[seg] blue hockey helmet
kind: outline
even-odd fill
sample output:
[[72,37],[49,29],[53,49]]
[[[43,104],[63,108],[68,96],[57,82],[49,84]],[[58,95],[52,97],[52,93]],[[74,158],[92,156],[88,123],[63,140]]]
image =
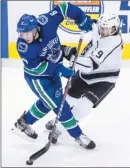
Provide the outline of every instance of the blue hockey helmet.
[[24,14],[19,20],[18,24],[17,25],[17,32],[27,32],[32,30],[36,28],[38,24],[37,19],[34,15],[32,15]]

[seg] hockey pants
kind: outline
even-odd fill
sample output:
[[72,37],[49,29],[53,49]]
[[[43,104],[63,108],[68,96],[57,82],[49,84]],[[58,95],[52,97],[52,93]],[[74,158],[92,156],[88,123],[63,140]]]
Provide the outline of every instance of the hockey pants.
[[[31,89],[39,99],[35,102],[27,112],[24,117],[25,121],[29,124],[33,124],[38,120],[44,117],[48,112],[52,110],[57,114],[58,112],[59,107],[61,104],[61,103],[63,96],[62,85],[60,77],[56,77],[56,79],[55,80],[51,80],[53,79],[42,77],[44,78],[34,79],[25,77],[25,79]],[[68,132],[72,137],[76,138],[80,136],[82,132],[75,119],[70,109],[70,107],[66,101],[65,102],[63,108],[62,113],[59,120],[64,127],[65,127]]]

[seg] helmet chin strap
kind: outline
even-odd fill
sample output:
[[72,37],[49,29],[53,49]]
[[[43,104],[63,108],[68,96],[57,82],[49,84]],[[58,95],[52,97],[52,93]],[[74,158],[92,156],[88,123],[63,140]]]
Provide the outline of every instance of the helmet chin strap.
[[36,29],[36,31],[33,37],[33,42],[35,40],[38,32],[38,29]]
[[117,31],[116,29],[115,31],[111,33],[109,29],[107,30],[109,30],[109,34],[110,36],[116,33]]

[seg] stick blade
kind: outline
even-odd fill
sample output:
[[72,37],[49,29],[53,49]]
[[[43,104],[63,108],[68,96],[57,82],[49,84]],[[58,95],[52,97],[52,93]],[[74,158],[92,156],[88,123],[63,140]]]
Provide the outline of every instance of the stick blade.
[[51,143],[47,143],[46,146],[41,149],[35,153],[30,156],[29,159],[30,160],[34,161],[35,160],[44,154],[49,150]]

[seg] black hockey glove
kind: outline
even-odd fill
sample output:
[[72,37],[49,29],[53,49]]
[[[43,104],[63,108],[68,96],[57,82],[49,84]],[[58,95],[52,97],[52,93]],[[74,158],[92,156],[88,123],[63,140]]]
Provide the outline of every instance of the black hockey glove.
[[63,55],[63,57],[65,57],[69,62],[70,60],[72,55],[75,55],[77,51],[76,52],[76,47],[72,47],[63,45],[61,47]]
[[92,19],[93,23],[97,23],[97,20],[96,19]]

